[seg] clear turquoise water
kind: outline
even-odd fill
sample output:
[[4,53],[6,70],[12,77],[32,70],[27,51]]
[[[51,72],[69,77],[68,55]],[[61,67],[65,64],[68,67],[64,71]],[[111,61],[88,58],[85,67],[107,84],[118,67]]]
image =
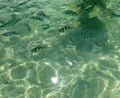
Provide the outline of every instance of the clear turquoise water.
[[120,98],[120,1],[118,0],[81,0],[17,0],[0,0],[0,98]]

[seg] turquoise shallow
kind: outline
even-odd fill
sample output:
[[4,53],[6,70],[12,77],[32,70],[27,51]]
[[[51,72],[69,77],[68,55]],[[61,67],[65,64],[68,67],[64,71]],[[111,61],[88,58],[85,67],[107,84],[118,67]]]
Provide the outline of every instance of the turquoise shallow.
[[0,0],[0,98],[120,98],[120,0]]

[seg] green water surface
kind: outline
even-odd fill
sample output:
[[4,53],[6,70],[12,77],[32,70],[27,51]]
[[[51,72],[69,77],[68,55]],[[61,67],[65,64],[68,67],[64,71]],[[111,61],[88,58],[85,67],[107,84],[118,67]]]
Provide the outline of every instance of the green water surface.
[[120,98],[120,0],[0,0],[0,98]]

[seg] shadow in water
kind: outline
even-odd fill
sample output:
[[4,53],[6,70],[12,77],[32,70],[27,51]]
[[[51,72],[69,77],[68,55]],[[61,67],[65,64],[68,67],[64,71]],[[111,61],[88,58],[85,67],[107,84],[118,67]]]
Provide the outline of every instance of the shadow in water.
[[67,36],[70,38],[70,39],[74,44],[77,50],[85,49],[86,51],[86,49],[91,51],[93,49],[94,45],[97,45],[99,47],[104,47],[107,42],[108,38],[107,31],[104,25],[97,17],[92,17],[94,18],[88,18],[84,20],[81,21],[82,24],[84,24],[80,27],[82,28],[76,28],[70,31]]
[[[104,23],[99,18],[96,14],[94,17],[94,14],[91,18],[89,14],[95,10],[93,9],[95,5],[94,5],[91,7],[87,9],[83,9],[82,6],[83,8],[84,0],[83,3],[80,5],[78,5],[82,8],[80,8],[81,12],[79,12],[78,21],[80,24],[80,26],[73,29],[69,31],[68,32],[65,37],[65,44],[71,44],[75,46],[76,50],[80,51],[83,50],[87,51],[91,51],[93,50],[95,46],[102,48],[103,48],[107,45],[108,37],[107,30]],[[99,10],[99,7],[98,8]]]

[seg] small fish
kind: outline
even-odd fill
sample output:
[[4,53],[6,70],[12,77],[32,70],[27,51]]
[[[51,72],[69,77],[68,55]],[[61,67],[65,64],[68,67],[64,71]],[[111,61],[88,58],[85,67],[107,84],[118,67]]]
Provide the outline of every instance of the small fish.
[[9,32],[5,32],[0,35],[2,36],[6,36],[4,37],[13,36],[17,34],[17,32],[15,31],[7,31]]
[[7,22],[7,25],[13,25],[17,24],[20,20],[23,20],[21,19],[12,17],[14,18]]
[[25,1],[20,3],[19,2],[18,6],[26,5],[29,1]]
[[14,25],[18,23],[21,19],[12,19],[8,21],[9,22],[3,23],[0,27],[0,28],[5,27],[10,25]]
[[69,26],[62,26],[59,30],[59,32],[65,32],[63,31],[68,30],[72,28]]
[[75,11],[71,10],[65,10],[63,13],[67,15],[74,16],[78,15],[77,14]]
[[25,23],[21,24],[25,26],[23,27],[27,27],[26,28],[30,33],[31,29],[31,27],[27,22]]
[[6,7],[6,5],[0,5],[0,10]]
[[38,16],[47,18],[48,17],[43,11],[39,11],[37,14]]
[[32,53],[35,53],[40,50],[47,48],[47,47],[39,45],[37,46],[36,46],[33,48],[31,50]]
[[8,25],[6,23],[2,23],[4,24],[0,25],[0,28],[5,27]]
[[19,6],[14,6],[16,7],[11,7],[13,8],[13,12],[23,12],[24,10],[25,9]]
[[118,17],[119,19],[120,15],[120,14],[114,12],[114,13],[111,14],[111,17]]
[[43,20],[44,19],[39,16],[32,16],[31,19],[43,21]]
[[30,3],[26,5],[26,9],[32,8],[36,8],[40,9],[41,8],[38,3],[39,2],[34,2]]
[[50,25],[48,24],[43,24],[42,27],[43,30],[46,30],[50,28]]
[[85,10],[88,10],[94,7],[95,3],[93,2],[91,2],[87,3],[87,2],[84,4],[80,6]]
[[5,23],[1,20],[0,19],[0,24],[1,24]]
[[0,26],[4,24],[4,23],[1,19],[0,22]]

